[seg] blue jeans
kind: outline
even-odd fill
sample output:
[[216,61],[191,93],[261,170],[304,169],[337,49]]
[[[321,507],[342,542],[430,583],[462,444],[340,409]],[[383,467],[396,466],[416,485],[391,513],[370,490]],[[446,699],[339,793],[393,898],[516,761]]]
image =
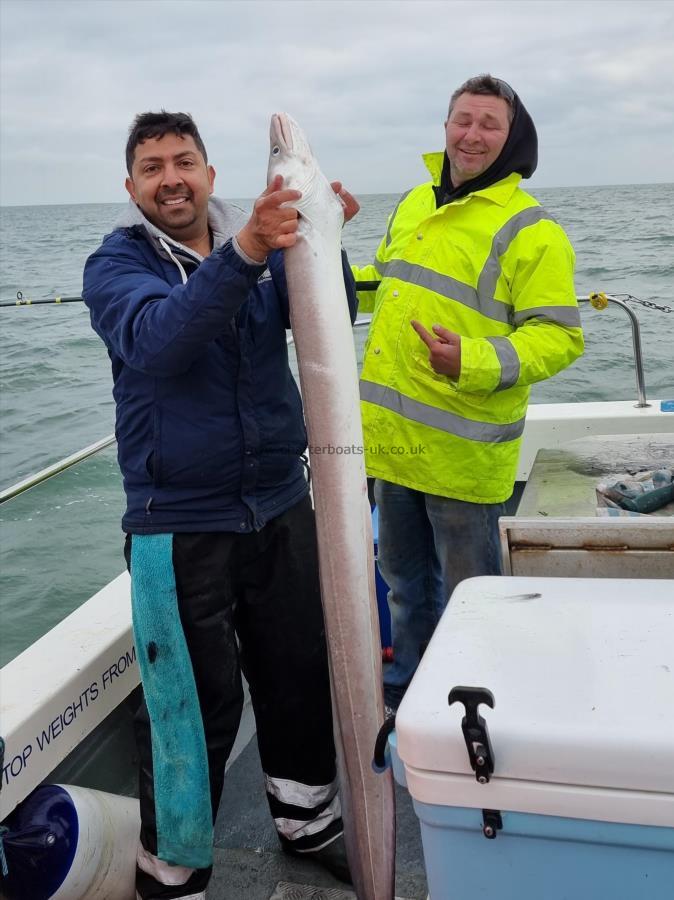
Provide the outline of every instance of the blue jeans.
[[397,709],[418,665],[421,650],[430,639],[454,589],[460,581],[475,576],[502,574],[497,519],[504,514],[504,504],[479,504],[432,495],[377,479],[374,491],[379,513],[378,561],[381,573],[389,588],[388,600],[391,616],[393,660],[384,673],[385,704]]

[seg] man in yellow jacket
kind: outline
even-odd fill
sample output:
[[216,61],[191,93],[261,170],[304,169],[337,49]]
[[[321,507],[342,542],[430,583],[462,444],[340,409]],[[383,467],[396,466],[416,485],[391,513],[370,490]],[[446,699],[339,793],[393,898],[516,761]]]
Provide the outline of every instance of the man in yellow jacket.
[[376,290],[360,294],[360,310],[374,310],[360,379],[367,472],[376,478],[375,496],[379,509],[379,563],[390,590],[394,659],[385,676],[386,705],[396,709],[418,663],[420,647],[428,641],[456,584],[467,577],[500,573],[497,521],[513,488],[531,384],[554,375],[583,353],[583,340],[573,280],[574,252],[562,228],[518,183],[532,174],[537,165],[537,136],[533,122],[518,96],[502,81],[485,74],[468,80],[452,95],[446,124],[446,151],[423,157],[433,179],[404,194],[391,216],[373,265],[356,270],[356,278],[380,282]]

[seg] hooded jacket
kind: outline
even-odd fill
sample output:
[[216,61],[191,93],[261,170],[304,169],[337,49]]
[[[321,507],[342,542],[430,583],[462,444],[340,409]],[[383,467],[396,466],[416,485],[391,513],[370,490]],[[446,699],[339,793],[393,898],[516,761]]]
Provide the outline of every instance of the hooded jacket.
[[[83,297],[90,310],[92,325],[106,345],[112,364],[119,463],[128,505],[121,525],[127,533],[235,531],[242,533],[257,529],[301,500],[309,491],[302,458],[307,442],[300,395],[288,363],[286,329],[290,327],[287,290],[281,251],[271,252],[265,265],[251,265],[234,248],[232,238],[248,218],[238,208],[212,197],[209,201],[209,224],[215,249],[205,258],[170,238],[149,222],[132,201],[126,214],[84,266]],[[355,315],[354,282],[343,253],[345,280],[351,315]]]
[[[361,391],[367,474],[427,493],[478,503],[499,503],[512,493],[531,384],[557,373],[583,352],[583,341],[573,279],[574,253],[563,230],[535,199],[518,187],[523,174],[529,176],[536,167],[537,147],[535,128],[519,99],[515,98],[513,123],[501,154],[483,174],[455,188],[451,183],[446,152],[423,157],[432,179],[405,194],[392,214],[372,266],[353,270],[359,280],[379,281],[378,290],[360,294],[360,307],[375,311],[364,351]],[[458,379],[438,374],[430,367],[428,349],[411,327],[410,320],[417,319],[430,331],[436,322],[461,336],[461,370]]]

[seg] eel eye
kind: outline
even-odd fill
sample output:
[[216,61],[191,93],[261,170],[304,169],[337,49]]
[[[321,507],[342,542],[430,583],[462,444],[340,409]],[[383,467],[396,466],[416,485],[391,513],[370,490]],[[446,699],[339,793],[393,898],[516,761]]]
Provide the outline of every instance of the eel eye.
[[280,147],[277,145],[273,147],[271,153],[273,154],[271,155],[277,156],[280,152]]

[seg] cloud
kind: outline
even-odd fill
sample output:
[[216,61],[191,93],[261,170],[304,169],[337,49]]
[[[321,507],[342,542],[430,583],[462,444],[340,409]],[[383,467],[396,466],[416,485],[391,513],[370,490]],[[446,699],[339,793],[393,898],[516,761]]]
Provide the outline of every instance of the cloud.
[[444,116],[450,92],[468,76],[489,70],[512,83],[534,116],[541,144],[536,185],[671,181],[674,158],[674,53],[674,6],[668,2],[451,2],[220,2],[216,0],[114,0],[49,2],[4,0],[2,4],[0,194],[2,204],[117,201],[123,199],[123,149],[130,121],[138,110],[165,108],[193,113],[218,171],[217,191],[228,197],[253,197],[262,189],[266,167],[268,121],[273,110],[288,109],[307,131],[324,170],[361,193],[399,192],[425,177],[419,154],[442,146]]

